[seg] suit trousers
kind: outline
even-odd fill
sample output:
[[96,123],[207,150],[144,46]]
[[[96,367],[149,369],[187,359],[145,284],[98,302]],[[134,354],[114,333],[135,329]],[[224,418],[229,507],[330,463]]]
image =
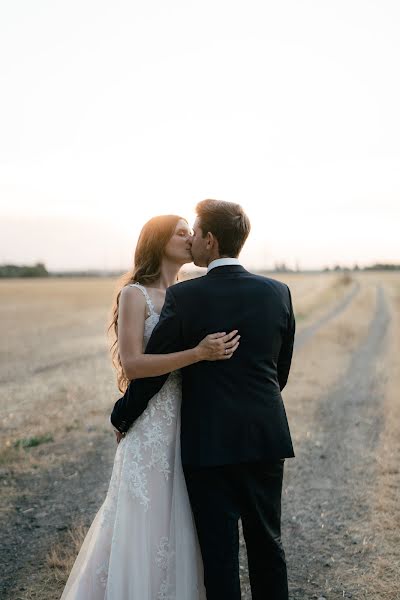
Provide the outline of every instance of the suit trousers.
[[184,466],[184,473],[197,531],[204,565],[204,581],[208,600],[240,600],[241,596],[239,574],[239,541],[238,522],[241,517],[247,552],[250,582],[253,600],[288,600],[288,586],[285,556],[281,541],[281,501],[284,458],[271,462],[262,462],[210,467],[198,467]]

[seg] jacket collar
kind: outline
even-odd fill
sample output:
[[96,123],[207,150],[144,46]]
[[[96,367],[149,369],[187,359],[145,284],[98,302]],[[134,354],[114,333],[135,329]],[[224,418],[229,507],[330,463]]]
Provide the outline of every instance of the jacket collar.
[[208,265],[207,272],[208,272],[212,269],[217,267],[231,265],[240,265],[240,263],[239,259],[231,257],[222,257],[224,258],[219,258],[214,260]]
[[209,271],[207,272],[206,276],[209,277],[218,277],[218,276],[230,273],[244,273],[247,271],[246,270],[242,265],[238,264],[230,264],[232,265],[227,265],[217,266]]

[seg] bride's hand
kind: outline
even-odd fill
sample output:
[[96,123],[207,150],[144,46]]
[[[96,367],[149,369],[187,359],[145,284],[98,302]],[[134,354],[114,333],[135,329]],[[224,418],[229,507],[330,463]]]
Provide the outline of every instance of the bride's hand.
[[117,444],[119,444],[121,440],[125,437],[122,433],[115,429],[114,429],[116,436]]
[[216,333],[207,335],[198,345],[197,349],[199,353],[200,360],[214,361],[217,360],[225,360],[230,358],[239,346],[240,335],[237,335],[239,330],[234,330],[228,334],[222,333]]

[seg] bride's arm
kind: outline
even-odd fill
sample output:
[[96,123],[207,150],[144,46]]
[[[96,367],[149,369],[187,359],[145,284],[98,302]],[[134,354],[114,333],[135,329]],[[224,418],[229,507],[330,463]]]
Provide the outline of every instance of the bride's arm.
[[143,340],[146,311],[146,302],[143,294],[138,288],[126,286],[122,291],[119,302],[118,325],[118,344],[121,363],[126,377],[130,380],[141,378],[163,375],[203,360],[224,360],[230,358],[239,345],[239,337],[236,330],[228,333],[223,332],[211,334],[205,337],[196,347],[182,351],[165,354],[144,354]]

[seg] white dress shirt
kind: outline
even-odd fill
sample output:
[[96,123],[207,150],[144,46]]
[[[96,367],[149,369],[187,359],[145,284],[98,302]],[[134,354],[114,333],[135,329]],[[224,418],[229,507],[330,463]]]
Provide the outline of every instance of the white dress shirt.
[[216,267],[222,266],[233,265],[241,265],[240,261],[236,258],[232,258],[226,257],[228,258],[221,258],[213,260],[208,266],[207,269],[207,273],[212,269]]

